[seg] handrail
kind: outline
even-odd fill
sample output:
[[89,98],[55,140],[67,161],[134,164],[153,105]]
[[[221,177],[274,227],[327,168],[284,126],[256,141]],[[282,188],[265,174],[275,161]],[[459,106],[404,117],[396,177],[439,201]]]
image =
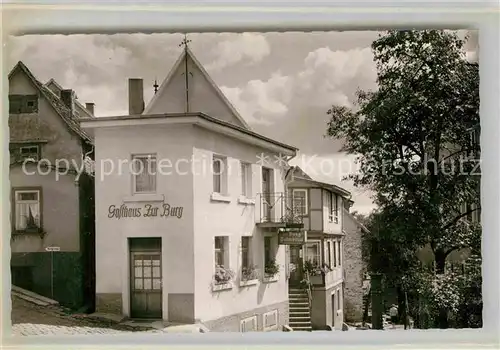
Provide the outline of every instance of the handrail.
[[305,275],[306,285],[307,285],[306,290],[308,297],[309,308],[312,309],[312,290],[311,285],[310,276],[308,271],[305,271]]

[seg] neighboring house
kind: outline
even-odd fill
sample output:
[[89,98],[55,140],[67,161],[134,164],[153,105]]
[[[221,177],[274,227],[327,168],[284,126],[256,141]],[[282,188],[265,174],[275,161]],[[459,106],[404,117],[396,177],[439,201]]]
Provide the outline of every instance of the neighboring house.
[[[80,128],[78,117],[75,112],[74,91],[62,89],[60,98],[53,94],[48,88],[38,81],[22,62],[18,62],[9,74],[9,96],[10,166],[9,177],[11,188],[11,275],[13,284],[57,300],[63,305],[76,308],[86,305],[92,310],[94,289],[93,280],[93,180],[84,173],[78,179],[76,169],[81,163],[83,154],[92,155],[92,138]],[[48,252],[47,247],[55,247],[56,252]]]
[[[298,167],[293,167],[287,178],[287,185],[290,197],[304,199],[304,203],[299,212],[303,219],[303,228],[306,233],[306,241],[305,245],[290,246],[290,262],[297,267],[290,275],[290,285],[299,285],[304,278],[304,271],[313,265],[316,269],[317,275],[311,277],[312,286],[311,324],[313,328],[323,329],[327,326],[332,326],[340,330],[344,321],[343,310],[343,291],[344,273],[343,269],[345,258],[343,251],[344,240],[343,225],[343,215],[344,201],[349,200],[350,193],[336,185],[315,181]],[[318,268],[323,271],[319,273]]]
[[343,225],[344,237],[344,282],[345,286],[344,291],[344,314],[346,322],[361,322],[363,314],[363,304],[364,288],[363,284],[366,271],[366,264],[362,254],[362,238],[364,233],[368,233],[368,229],[360,222],[345,208],[343,208],[344,221]]
[[[272,160],[275,156],[294,157],[297,149],[262,136],[252,131],[227,100],[189,49],[186,48],[148,105],[144,104],[142,79],[129,79],[129,116],[105,117],[80,122],[82,127],[93,134],[96,150],[96,214],[96,287],[97,311],[116,314],[132,318],[155,318],[170,322],[189,323],[203,322],[211,331],[260,331],[277,330],[288,322],[288,285],[285,270],[285,247],[278,244],[278,229],[287,226],[292,210],[286,210],[284,172],[274,163],[259,164],[259,156],[264,153]],[[276,199],[275,206],[263,205],[262,197]]]

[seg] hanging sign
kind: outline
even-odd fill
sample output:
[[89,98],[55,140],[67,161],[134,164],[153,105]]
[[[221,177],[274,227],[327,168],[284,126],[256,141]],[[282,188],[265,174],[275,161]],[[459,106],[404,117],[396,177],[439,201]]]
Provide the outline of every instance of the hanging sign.
[[298,229],[285,229],[287,230],[283,230],[278,233],[278,240],[280,245],[301,245],[305,244],[306,240],[306,235],[305,231]]

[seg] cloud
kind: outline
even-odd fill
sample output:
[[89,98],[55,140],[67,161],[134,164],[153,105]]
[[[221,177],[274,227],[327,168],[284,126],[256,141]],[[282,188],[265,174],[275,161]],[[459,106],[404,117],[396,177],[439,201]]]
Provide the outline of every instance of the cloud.
[[266,79],[252,80],[242,85],[234,87],[224,86],[222,89],[248,122],[254,125],[256,130],[286,143],[290,143],[307,153],[331,153],[339,150],[342,142],[324,138],[329,118],[326,113],[331,104],[353,106],[355,93],[358,88],[366,90],[376,89],[376,72],[375,65],[370,48],[356,48],[344,51],[323,47],[314,50],[305,54],[302,64],[294,73],[287,76],[282,75],[280,71],[276,72]]
[[243,88],[222,86],[221,89],[226,96],[240,113],[250,124],[271,125],[277,120],[283,117],[288,111],[287,103],[289,102],[291,90],[290,77],[282,76],[279,72],[274,74],[267,81],[257,80],[251,80]]
[[206,69],[216,71],[241,62],[248,64],[255,64],[261,62],[264,58],[270,54],[271,50],[270,46],[266,38],[262,34],[250,33],[244,33],[240,35],[228,34],[220,34],[226,38],[216,44],[211,51],[211,54],[216,57],[213,62],[206,65]]

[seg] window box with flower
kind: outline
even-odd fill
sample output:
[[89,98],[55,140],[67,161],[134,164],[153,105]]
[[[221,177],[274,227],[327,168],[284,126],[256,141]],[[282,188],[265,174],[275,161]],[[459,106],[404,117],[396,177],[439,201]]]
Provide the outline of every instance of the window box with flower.
[[254,285],[258,283],[258,272],[256,266],[252,265],[245,267],[242,268],[241,272],[240,281],[240,285],[241,287]]
[[264,282],[268,283],[277,281],[278,279],[278,274],[280,270],[279,266],[274,259],[268,261],[265,265],[264,272]]
[[221,265],[217,265],[215,273],[213,277],[212,290],[215,291],[219,291],[223,290],[232,289],[232,281],[234,277],[234,273],[232,270]]
[[320,285],[324,284],[324,276],[333,270],[327,263],[319,264],[313,261],[309,260],[304,263],[303,270],[304,274],[309,276],[310,282],[313,285]]

